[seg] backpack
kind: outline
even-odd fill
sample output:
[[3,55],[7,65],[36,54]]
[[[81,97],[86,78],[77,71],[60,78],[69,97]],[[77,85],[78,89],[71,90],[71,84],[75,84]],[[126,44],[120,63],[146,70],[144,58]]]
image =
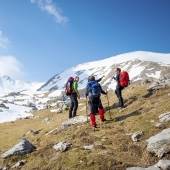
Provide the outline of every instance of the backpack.
[[101,94],[101,89],[100,84],[96,81],[91,81],[88,83],[88,87],[89,93],[92,95],[90,96],[99,97]]
[[129,84],[129,76],[128,72],[124,71],[123,70],[120,74],[119,81],[121,87],[127,87]]
[[67,82],[65,86],[65,92],[67,96],[70,96],[71,95],[73,91],[73,87],[71,86],[73,86],[74,78],[72,77],[70,77]]

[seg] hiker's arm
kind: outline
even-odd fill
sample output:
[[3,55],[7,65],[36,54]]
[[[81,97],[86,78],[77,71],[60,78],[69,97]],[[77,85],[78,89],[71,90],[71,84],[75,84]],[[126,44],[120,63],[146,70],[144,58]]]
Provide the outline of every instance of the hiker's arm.
[[89,91],[88,92],[88,87],[87,85],[85,94],[86,98],[87,98]]
[[107,92],[104,91],[100,85],[101,91],[101,93],[105,95],[107,95]]
[[100,82],[103,78],[105,76],[103,76],[95,81]]

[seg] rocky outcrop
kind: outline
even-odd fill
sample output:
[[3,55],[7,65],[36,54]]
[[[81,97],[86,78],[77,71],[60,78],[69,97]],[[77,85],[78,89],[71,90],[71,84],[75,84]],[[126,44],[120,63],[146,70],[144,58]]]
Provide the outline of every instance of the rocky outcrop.
[[170,128],[166,129],[154,136],[150,137],[147,141],[148,145],[147,143],[147,148],[148,152],[154,153],[156,156],[161,157],[165,154],[169,152],[170,152]]
[[18,155],[24,155],[32,152],[37,148],[26,139],[22,139],[20,142],[10,149],[1,155],[2,158],[7,158],[11,156]]

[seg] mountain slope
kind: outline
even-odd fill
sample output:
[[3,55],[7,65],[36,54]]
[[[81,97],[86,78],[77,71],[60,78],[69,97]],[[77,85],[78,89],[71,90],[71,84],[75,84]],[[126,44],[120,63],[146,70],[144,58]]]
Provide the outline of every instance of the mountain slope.
[[41,91],[45,91],[62,90],[64,86],[64,82],[66,82],[68,78],[68,77],[76,75],[80,77],[80,87],[81,89],[85,87],[87,82],[87,77],[90,75],[95,75],[98,77],[105,76],[101,83],[106,86],[110,88],[114,88],[115,82],[110,78],[114,75],[114,71],[116,67],[119,67],[129,72],[130,78],[133,81],[135,81],[148,78],[151,79],[159,79],[165,77],[170,78],[170,54],[155,53],[151,52],[137,51],[138,52],[133,52],[122,54],[115,56],[102,60],[80,64],[76,66],[66,70],[63,72],[54,76],[43,85],[39,90]]
[[2,76],[0,78],[0,96],[6,95],[7,94],[11,92],[16,92],[24,90],[35,91],[43,84],[39,82],[27,82],[19,80],[15,80],[10,77],[6,75]]

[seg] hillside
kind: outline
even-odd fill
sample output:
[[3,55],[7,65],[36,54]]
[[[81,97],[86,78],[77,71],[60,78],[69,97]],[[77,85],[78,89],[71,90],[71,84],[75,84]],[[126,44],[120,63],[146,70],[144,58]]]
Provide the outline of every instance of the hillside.
[[[33,113],[35,115],[32,119],[20,120],[9,123],[0,124],[0,153],[3,153],[14,145],[23,137],[29,139],[37,148],[37,150],[25,156],[17,156],[0,160],[0,165],[10,167],[14,165],[17,161],[22,159],[26,160],[25,165],[21,166],[21,170],[28,170],[39,169],[44,170],[51,169],[62,170],[71,169],[76,170],[80,169],[85,170],[104,170],[108,169],[123,170],[129,167],[136,166],[147,167],[156,163],[159,159],[154,154],[150,154],[146,149],[146,144],[145,140],[161,131],[162,129],[169,128],[170,126],[169,122],[162,124],[165,125],[160,128],[155,127],[155,125],[159,120],[159,115],[170,111],[170,104],[169,100],[170,96],[170,88],[166,87],[153,93],[148,93],[147,89],[148,85],[139,85],[132,85],[125,89],[123,93],[124,94],[127,107],[121,110],[116,108],[114,104],[116,100],[115,96],[111,90],[109,93],[109,99],[112,106],[111,109],[111,114],[108,110],[106,114],[107,121],[101,124],[97,121],[99,126],[95,132],[90,128],[89,124],[85,123],[71,126],[62,131],[53,130],[53,133],[48,133],[52,130],[60,126],[68,118],[68,113],[66,112],[58,114],[56,113],[51,113],[50,110],[44,110]],[[62,141],[70,142],[72,145],[66,152],[56,152],[52,145]],[[142,131],[143,135],[138,142],[133,142],[130,135],[137,131]],[[78,115],[85,115],[85,103],[84,98],[80,100]],[[93,150],[87,150],[83,149],[83,145],[94,145]],[[102,100],[106,109],[108,109],[106,97],[103,96]],[[166,153],[163,158],[166,159],[170,159],[170,154]]]

